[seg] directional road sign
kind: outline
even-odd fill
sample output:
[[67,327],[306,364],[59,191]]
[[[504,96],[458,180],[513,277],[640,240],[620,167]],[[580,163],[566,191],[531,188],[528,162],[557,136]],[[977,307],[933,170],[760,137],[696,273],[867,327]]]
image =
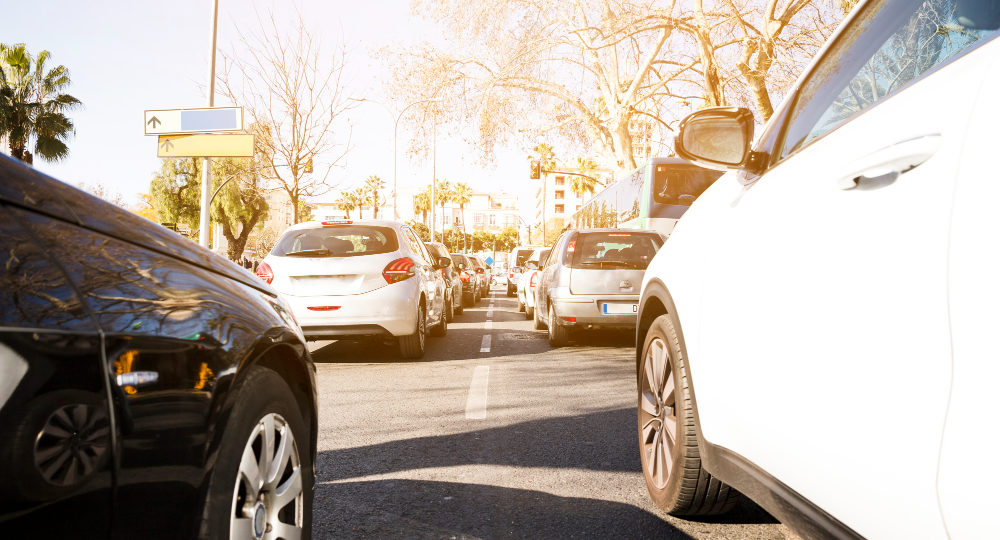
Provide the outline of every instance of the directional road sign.
[[224,131],[243,131],[243,107],[220,107],[214,108],[176,109],[164,110],[146,110],[144,116],[145,135],[154,135],[196,133]]
[[158,140],[158,157],[252,157],[254,152],[254,136],[245,134],[194,134],[190,135],[161,135]]

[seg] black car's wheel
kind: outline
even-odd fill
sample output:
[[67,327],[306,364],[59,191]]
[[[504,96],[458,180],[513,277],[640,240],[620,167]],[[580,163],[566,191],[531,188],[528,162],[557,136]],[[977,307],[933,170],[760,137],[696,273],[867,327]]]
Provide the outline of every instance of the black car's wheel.
[[536,308],[533,313],[533,328],[536,330],[540,330],[545,329],[545,324],[540,320],[539,316],[539,312],[536,305]]
[[554,310],[554,307],[550,302],[548,310],[548,334],[550,346],[555,347],[561,347],[566,345],[568,341],[568,329],[559,323]]
[[453,310],[455,314],[460,315],[464,312],[464,302],[463,295],[460,290],[457,297],[454,297],[453,306]]
[[679,347],[675,328],[668,316],[662,315],[654,321],[644,341],[638,376],[638,434],[642,468],[647,488],[655,504],[666,512],[675,515],[711,515],[725,513],[736,504],[737,491],[712,476],[701,467],[686,363]]
[[448,330],[448,319],[446,315],[449,310],[450,302],[446,301],[445,311],[440,318],[440,322],[430,328],[430,335],[434,337],[442,337],[446,335]]
[[424,307],[420,306],[418,309],[418,314],[416,330],[413,334],[402,336],[398,339],[401,356],[406,359],[417,359],[422,358],[425,352],[426,329],[426,313]]
[[282,377],[270,369],[252,366],[239,388],[218,454],[218,459],[212,472],[202,531],[207,538],[251,539],[256,538],[308,538],[310,533],[312,496],[314,480],[308,434],[294,395]]

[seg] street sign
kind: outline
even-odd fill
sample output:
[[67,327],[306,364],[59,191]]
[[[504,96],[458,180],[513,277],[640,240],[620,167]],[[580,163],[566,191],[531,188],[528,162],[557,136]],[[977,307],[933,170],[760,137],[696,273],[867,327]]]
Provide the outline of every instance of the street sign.
[[211,132],[222,131],[243,131],[243,109],[239,107],[220,107],[214,108],[176,109],[164,110],[146,110],[144,116],[144,123],[145,135],[156,135]]
[[254,136],[246,134],[195,134],[191,135],[160,135],[158,141],[158,157],[252,157],[254,153]]
[[489,266],[493,266],[494,260],[493,258],[488,256],[485,260],[484,262]]

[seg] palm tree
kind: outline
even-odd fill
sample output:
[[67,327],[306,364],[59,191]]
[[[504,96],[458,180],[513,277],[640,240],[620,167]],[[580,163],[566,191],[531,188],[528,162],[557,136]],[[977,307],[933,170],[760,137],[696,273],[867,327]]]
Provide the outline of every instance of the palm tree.
[[585,193],[594,194],[596,187],[599,183],[596,178],[597,170],[597,165],[596,161],[590,158],[586,158],[576,157],[578,173],[586,176],[571,176],[570,181],[570,188],[572,192],[581,197]]
[[384,190],[386,185],[378,176],[374,175],[368,177],[363,188],[370,198],[373,210],[373,219],[377,219],[378,215],[378,207],[380,206],[379,195],[379,191]]
[[473,192],[472,188],[464,182],[457,182],[454,187],[452,193],[452,201],[459,206],[461,218],[463,235],[463,248],[466,248],[464,240],[466,233],[466,223],[464,217],[464,205],[471,202],[471,196]]
[[413,204],[414,214],[418,213],[422,215],[422,222],[426,227],[427,221],[427,214],[430,210],[431,206],[430,201],[430,189],[428,188],[423,191],[414,195],[413,198]]
[[366,202],[368,202],[366,190],[362,187],[360,187],[350,192],[353,199],[356,203],[357,208],[359,216],[358,219],[363,219],[363,209]]
[[[69,152],[66,140],[74,131],[74,124],[64,113],[81,103],[77,98],[60,92],[71,83],[67,67],[60,65],[47,70],[45,65],[51,53],[42,50],[33,59],[23,43],[12,45],[0,44],[0,137],[7,136],[12,157],[30,164],[35,154],[49,161],[57,161],[66,157]],[[28,151],[28,145],[33,142],[33,151]]]
[[344,211],[346,219],[350,219],[350,211],[354,210],[357,206],[357,202],[354,198],[352,193],[344,191],[340,196],[336,202],[337,208]]
[[542,208],[542,241],[544,244],[546,237],[546,219],[545,212],[547,193],[547,180],[548,172],[556,168],[555,154],[553,146],[544,143],[540,143],[533,148],[534,156],[529,156],[529,160],[539,161],[541,165],[542,195],[543,195]]
[[447,203],[452,202],[453,196],[453,188],[450,182],[446,180],[438,180],[437,183],[435,198],[436,196],[436,202],[440,204],[441,208],[442,224],[442,239],[445,228],[444,208]]

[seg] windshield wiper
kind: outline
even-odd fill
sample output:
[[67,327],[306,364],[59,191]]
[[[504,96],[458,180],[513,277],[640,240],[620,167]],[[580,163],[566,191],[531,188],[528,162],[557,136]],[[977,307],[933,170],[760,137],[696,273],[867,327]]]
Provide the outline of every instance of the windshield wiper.
[[303,250],[290,252],[285,254],[285,256],[299,256],[303,257],[318,256],[329,256],[331,252],[327,249],[311,249],[309,250]]

